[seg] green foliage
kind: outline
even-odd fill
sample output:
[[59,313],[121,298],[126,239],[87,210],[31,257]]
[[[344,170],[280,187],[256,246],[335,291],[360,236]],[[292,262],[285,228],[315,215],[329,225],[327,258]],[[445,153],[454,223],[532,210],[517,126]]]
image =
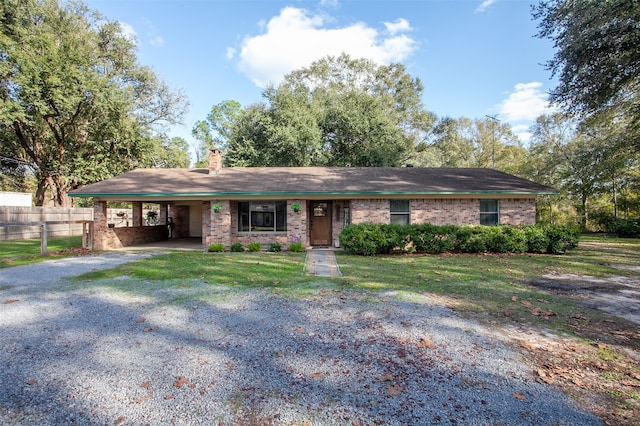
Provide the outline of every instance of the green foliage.
[[477,253],[487,252],[502,253],[522,253],[526,252],[560,254],[577,247],[578,233],[575,228],[553,225],[513,227],[514,226],[448,225],[440,226],[428,224],[412,225],[378,224],[353,224],[345,227],[339,237],[341,246],[348,251],[356,254],[365,255],[396,253],[425,253],[434,254],[450,252]]
[[247,250],[250,252],[257,252],[262,250],[262,247],[260,243],[256,242],[252,242],[247,245]]
[[236,119],[229,137],[229,147],[226,158],[227,164],[238,166],[307,166],[311,165],[356,166],[397,166],[404,163],[430,131],[434,117],[423,108],[420,98],[423,88],[419,79],[412,78],[400,63],[381,67],[366,59],[353,59],[346,55],[328,57],[315,62],[310,67],[291,72],[279,86],[266,89],[263,95],[267,103],[251,105]]
[[289,251],[294,252],[301,252],[305,251],[303,246],[302,243],[298,242],[296,243],[291,243],[289,246]]
[[610,226],[609,232],[619,237],[626,238],[640,238],[640,218],[636,218],[634,219],[619,219],[613,222]]
[[270,243],[269,247],[269,251],[272,252],[279,252],[283,249],[282,248],[281,244],[277,243]]
[[231,244],[230,251],[233,252],[243,252],[244,250],[244,248],[242,244],[238,242]]
[[124,34],[119,23],[106,21],[102,16],[87,9],[82,3],[51,0],[5,0],[0,15],[0,58],[0,134],[11,134],[2,152],[9,151],[9,157],[24,161],[26,166],[35,171],[37,186],[35,205],[42,205],[47,191],[51,192],[55,205],[69,206],[67,192],[77,186],[98,181],[138,166],[148,160],[153,146],[153,134],[160,130],[156,125],[178,122],[186,103],[181,95],[170,91],[152,70],[137,63],[135,43]]
[[591,0],[551,0],[540,2],[533,10],[533,17],[539,20],[539,30],[538,37],[552,40],[557,50],[553,59],[547,62],[547,66],[559,79],[559,84],[551,93],[551,101],[578,112],[592,112],[618,102],[625,102],[636,93],[640,79],[640,51],[637,47],[638,43],[638,26],[640,22],[640,10],[637,1],[621,0],[610,0],[599,2]]
[[225,248],[223,244],[217,243],[219,244],[211,244],[208,249],[209,252],[224,252],[225,250]]

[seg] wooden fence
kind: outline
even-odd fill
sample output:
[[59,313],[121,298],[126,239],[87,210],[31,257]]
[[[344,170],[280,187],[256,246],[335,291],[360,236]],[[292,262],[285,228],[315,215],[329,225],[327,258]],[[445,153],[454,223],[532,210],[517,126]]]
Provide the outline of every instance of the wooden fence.
[[48,237],[76,236],[83,235],[83,222],[93,222],[93,208],[34,207],[0,206],[0,240],[17,240],[42,238],[42,223],[47,223],[46,232]]

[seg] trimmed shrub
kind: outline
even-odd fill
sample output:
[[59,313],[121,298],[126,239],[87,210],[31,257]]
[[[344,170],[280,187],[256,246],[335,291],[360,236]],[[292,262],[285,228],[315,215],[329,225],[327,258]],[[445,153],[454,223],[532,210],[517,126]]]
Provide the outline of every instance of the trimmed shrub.
[[294,252],[303,252],[305,251],[304,248],[300,242],[296,242],[298,243],[291,243],[289,246],[289,251]]
[[211,244],[208,249],[209,252],[224,252],[225,250],[225,248],[223,244]]
[[271,243],[269,246],[269,251],[272,252],[280,252],[282,249],[281,244],[277,243]]
[[230,246],[230,251],[233,252],[243,252],[244,250],[244,248],[242,244],[238,242],[235,243]]
[[413,252],[435,254],[449,252],[478,253],[486,252],[505,253],[542,253],[561,254],[577,246],[579,234],[577,228],[553,225],[537,226],[530,225],[521,227],[509,226],[493,226],[471,225],[454,226],[450,225],[438,226],[429,224],[411,225],[395,225],[353,224],[345,227],[339,237],[341,245],[349,252],[361,255],[385,254],[394,252],[409,253]]
[[262,248],[261,244],[257,242],[252,242],[254,243],[249,243],[247,246],[248,251],[251,252],[257,252],[262,250]]
[[542,226],[527,225],[521,228],[525,235],[526,241],[526,252],[533,253],[546,253],[547,249],[549,245],[549,240],[547,234]]
[[620,219],[616,220],[610,225],[609,232],[619,237],[626,238],[640,238],[640,217],[635,219]]
[[547,253],[552,254],[563,254],[567,251],[575,248],[578,244],[579,232],[578,228],[558,225],[546,225],[544,228],[549,242],[547,249]]

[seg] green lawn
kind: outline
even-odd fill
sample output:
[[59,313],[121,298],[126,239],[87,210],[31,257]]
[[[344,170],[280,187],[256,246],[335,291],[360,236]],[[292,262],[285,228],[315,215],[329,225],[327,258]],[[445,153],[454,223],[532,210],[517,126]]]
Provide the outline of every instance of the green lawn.
[[[52,256],[61,257],[62,255],[54,255],[50,254],[46,256],[40,255],[41,243],[40,239],[34,239],[32,240],[22,240],[0,241],[0,268],[31,263],[52,258]],[[67,249],[81,247],[82,243],[82,236],[73,236],[71,237],[62,237],[48,238],[47,251],[51,253]]]
[[[149,294],[160,287],[188,285],[192,287],[220,286],[232,289],[261,288],[292,296],[302,296],[325,289],[344,289],[367,292],[387,291],[405,299],[417,293],[428,293],[447,299],[447,304],[461,312],[473,314],[481,313],[503,319],[507,311],[510,321],[539,321],[550,327],[566,331],[566,316],[583,314],[593,318],[604,315],[598,311],[590,311],[576,306],[575,302],[560,296],[550,297],[549,293],[529,285],[531,279],[551,272],[598,276],[633,275],[631,271],[611,268],[610,264],[635,264],[640,256],[640,241],[587,236],[582,237],[579,248],[564,255],[479,255],[463,254],[439,255],[355,256],[344,253],[337,253],[343,278],[321,278],[303,275],[304,254],[290,253],[226,253],[176,252],[126,264],[114,269],[86,274],[77,279],[86,283],[100,279],[100,285],[120,286],[127,291]],[[532,317],[531,306],[524,302],[530,302],[535,307],[555,315]],[[121,275],[145,282],[139,285],[123,280],[110,280]]]

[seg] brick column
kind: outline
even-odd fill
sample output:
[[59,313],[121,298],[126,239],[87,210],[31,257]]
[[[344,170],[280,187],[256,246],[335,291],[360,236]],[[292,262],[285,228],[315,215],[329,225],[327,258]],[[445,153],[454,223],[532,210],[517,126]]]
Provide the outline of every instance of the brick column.
[[[231,245],[231,204],[229,200],[214,200],[212,201],[204,201],[202,207],[202,233],[203,249],[206,251],[211,244],[223,244],[227,250]],[[214,211],[213,206],[219,206],[219,211]]]
[[[306,200],[295,199],[293,200],[287,200],[287,224],[288,242],[287,246],[282,248],[288,248],[288,244],[293,242],[292,238],[293,234],[299,236],[302,247],[307,247],[308,243],[308,208]],[[301,208],[297,213],[290,206],[295,203],[300,204]]]
[[94,233],[93,246],[93,250],[105,250],[108,248],[107,237],[107,201],[102,201],[94,200],[94,222],[93,229]]
[[132,226],[136,227],[143,226],[143,214],[142,203],[140,202],[133,202],[132,205]]

